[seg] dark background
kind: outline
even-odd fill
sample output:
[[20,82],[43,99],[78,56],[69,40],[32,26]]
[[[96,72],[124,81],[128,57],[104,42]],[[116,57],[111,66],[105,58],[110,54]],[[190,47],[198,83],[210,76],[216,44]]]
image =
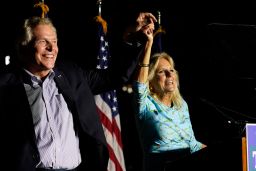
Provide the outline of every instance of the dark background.
[[[197,139],[211,146],[217,145],[221,155],[225,152],[220,146],[227,147],[226,152],[237,151],[236,155],[240,161],[240,144],[235,143],[244,135],[244,125],[248,122],[255,122],[256,82],[255,78],[256,70],[255,64],[256,30],[256,2],[252,0],[241,1],[229,0],[187,1],[181,0],[177,1],[157,0],[127,0],[123,1],[105,0],[102,7],[102,16],[108,23],[108,31],[111,41],[121,36],[126,25],[130,23],[132,14],[136,11],[148,11],[157,15],[157,11],[161,11],[161,25],[167,31],[163,38],[163,49],[172,55],[176,63],[176,68],[179,72],[181,89],[183,96],[189,105],[192,123]],[[60,53],[60,57],[72,59],[89,67],[94,67],[97,51],[95,39],[97,27],[93,18],[98,14],[98,7],[95,0],[87,1],[45,0],[50,9],[48,16],[52,18],[58,30]],[[24,1],[12,0],[1,5],[1,20],[0,30],[1,34],[0,49],[0,67],[4,67],[4,57],[10,54],[11,58],[15,56],[15,38],[18,32],[18,27],[25,18],[33,14],[35,1],[29,0]],[[140,170],[141,162],[141,151],[138,140],[132,107],[130,102],[132,95],[119,89],[118,93],[120,105],[119,107],[121,120],[125,159],[127,170]],[[112,49],[113,52],[119,49]],[[121,57],[123,52],[119,52]]]

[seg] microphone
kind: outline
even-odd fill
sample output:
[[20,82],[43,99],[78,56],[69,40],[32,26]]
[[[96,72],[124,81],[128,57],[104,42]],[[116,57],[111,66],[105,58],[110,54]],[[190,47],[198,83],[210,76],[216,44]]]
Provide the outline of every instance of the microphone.
[[223,110],[223,109],[231,112],[237,114],[241,115],[240,113],[235,111],[222,106],[220,106],[204,98],[200,98],[201,101],[208,105],[212,107],[221,114],[222,114],[222,115],[225,119],[228,124],[234,124],[239,126],[243,126],[247,123],[249,123],[249,121],[245,120],[237,120],[230,116],[226,114]]
[[230,116],[226,114],[223,110],[224,109],[230,111],[231,111],[237,114],[238,112],[232,110],[224,107],[222,106],[217,105],[212,102],[209,101],[209,100],[202,98],[200,98],[201,101],[206,104],[212,107],[221,114],[224,119],[224,120],[228,125],[229,127],[233,128],[238,129],[237,131],[239,136],[241,136],[244,132],[246,123],[248,123],[248,121],[246,120],[237,120]]
[[221,114],[223,115],[221,116],[224,116],[227,121],[227,123],[231,124],[232,123],[234,122],[235,123],[234,119],[229,116],[226,114],[221,110],[220,110],[218,106],[211,102],[203,98],[200,98],[201,101],[208,105],[212,107],[216,110]]

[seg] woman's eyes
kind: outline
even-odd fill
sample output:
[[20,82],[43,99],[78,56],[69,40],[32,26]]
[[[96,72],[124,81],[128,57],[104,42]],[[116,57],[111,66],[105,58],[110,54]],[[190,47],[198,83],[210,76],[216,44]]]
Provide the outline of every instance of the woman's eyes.
[[174,69],[169,69],[171,70],[161,70],[158,72],[159,74],[164,73],[174,73]]

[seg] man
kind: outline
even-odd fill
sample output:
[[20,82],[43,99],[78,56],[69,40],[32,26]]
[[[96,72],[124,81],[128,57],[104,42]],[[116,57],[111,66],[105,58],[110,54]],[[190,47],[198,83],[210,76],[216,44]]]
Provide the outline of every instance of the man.
[[[0,132],[2,143],[1,159],[2,167],[5,167],[12,171],[37,171],[56,170],[60,171],[65,170],[91,170],[95,171],[99,170],[106,171],[108,160],[108,154],[106,142],[99,117],[96,111],[96,106],[94,100],[94,95],[110,89],[120,85],[130,77],[135,67],[136,59],[127,61],[116,69],[96,71],[88,70],[83,70],[74,64],[56,61],[59,49],[56,29],[49,18],[33,17],[25,20],[22,33],[18,43],[19,61],[18,65],[12,66],[0,73],[0,119],[1,123]],[[141,13],[137,19],[136,32],[148,29],[145,20],[152,22],[156,21],[155,17],[150,13]],[[133,44],[125,43],[125,47],[131,49],[134,53],[129,52],[134,58],[143,46],[138,47]]]

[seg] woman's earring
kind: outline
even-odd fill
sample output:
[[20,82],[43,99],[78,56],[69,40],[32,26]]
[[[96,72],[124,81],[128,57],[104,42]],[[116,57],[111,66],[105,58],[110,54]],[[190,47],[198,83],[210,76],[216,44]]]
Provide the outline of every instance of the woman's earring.
[[150,92],[153,92],[153,88],[150,84],[149,87]]

